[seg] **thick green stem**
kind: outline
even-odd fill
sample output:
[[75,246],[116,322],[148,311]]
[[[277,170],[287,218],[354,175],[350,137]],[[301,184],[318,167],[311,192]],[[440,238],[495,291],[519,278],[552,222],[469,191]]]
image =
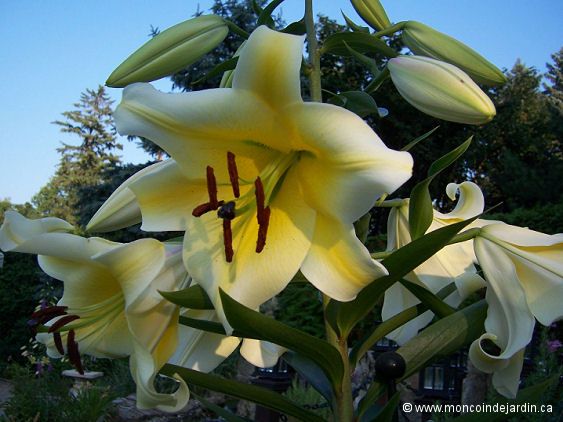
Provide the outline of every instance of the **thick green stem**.
[[321,74],[320,71],[320,51],[318,47],[314,22],[314,17],[313,13],[312,0],[305,0],[305,22],[307,33],[308,59],[310,70],[309,75],[311,101],[318,102],[322,102]]

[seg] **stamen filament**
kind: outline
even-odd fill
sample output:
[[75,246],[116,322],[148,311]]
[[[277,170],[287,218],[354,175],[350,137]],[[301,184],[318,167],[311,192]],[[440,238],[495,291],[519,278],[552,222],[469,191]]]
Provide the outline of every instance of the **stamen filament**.
[[263,223],[264,219],[264,212],[265,198],[263,185],[259,176],[255,181],[255,192],[257,212],[257,220],[260,227]]
[[56,331],[60,328],[73,321],[80,318],[80,316],[76,315],[66,315],[68,316],[64,316],[51,325],[48,331],[50,333],[52,333]]
[[270,207],[266,207],[263,211],[263,222],[259,225],[258,236],[256,247],[256,253],[262,252],[265,246],[266,242],[267,233],[269,225],[270,213]]
[[62,340],[61,336],[59,332],[54,332],[53,335],[54,343],[57,350],[61,355],[64,355],[65,353],[62,342]]
[[70,330],[68,334],[67,341],[67,347],[69,360],[75,367],[78,372],[82,375],[84,375],[84,372],[81,361],[77,342],[75,342],[75,334],[74,330]]
[[239,180],[238,175],[238,170],[236,165],[235,156],[232,152],[228,151],[227,156],[228,170],[231,184],[235,198],[239,198],[240,196]]
[[232,262],[234,252],[232,246],[232,235],[231,220],[223,219],[223,229],[224,245],[225,257],[227,262]]
[[207,186],[209,198],[209,204],[214,211],[218,208],[218,204],[217,193],[218,193],[217,188],[216,178],[215,177],[213,168],[211,166],[207,166],[206,170]]

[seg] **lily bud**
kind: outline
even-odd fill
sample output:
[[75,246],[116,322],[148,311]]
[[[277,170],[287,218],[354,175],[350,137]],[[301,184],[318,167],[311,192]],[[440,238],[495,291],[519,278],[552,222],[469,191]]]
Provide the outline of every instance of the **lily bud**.
[[427,114],[444,120],[468,124],[482,124],[490,121],[495,116],[496,112],[494,105],[487,95],[477,86],[465,72],[450,64],[427,57],[415,56],[400,56],[389,60],[388,67],[392,81],[403,98],[416,108]]
[[392,25],[384,9],[379,0],[351,0],[352,5],[360,17],[369,25],[376,30],[382,30]]
[[112,87],[122,87],[135,82],[149,82],[172,74],[193,63],[221,43],[227,35],[229,30],[224,20],[216,15],[204,15],[186,21],[176,25],[155,36],[127,58],[124,62],[115,69],[106,81],[106,85]]
[[462,69],[472,77],[476,82],[488,85],[497,85],[504,84],[507,80],[505,75],[494,65],[468,46],[457,40],[428,26],[416,21],[408,21],[405,25],[402,34],[402,39],[405,44],[414,54],[429,57],[450,63]]

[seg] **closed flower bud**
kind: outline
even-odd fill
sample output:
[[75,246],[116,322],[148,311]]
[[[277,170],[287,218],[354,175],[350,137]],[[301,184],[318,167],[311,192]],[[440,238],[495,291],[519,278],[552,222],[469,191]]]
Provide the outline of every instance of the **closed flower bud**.
[[499,69],[471,48],[457,40],[428,26],[416,21],[407,21],[402,34],[402,39],[404,43],[414,54],[429,57],[450,63],[462,69],[471,76],[471,78],[480,83],[487,85],[498,85],[506,82],[506,77]]
[[450,64],[426,57],[416,56],[400,56],[390,60],[388,66],[392,80],[401,95],[414,107],[427,114],[444,120],[468,124],[482,124],[490,121],[495,116],[496,112],[494,105],[488,97],[471,79],[465,72]]
[[392,25],[384,9],[379,0],[351,0],[352,5],[358,14],[368,25],[377,30],[382,30]]
[[221,43],[228,34],[228,27],[223,19],[215,15],[204,15],[186,21],[170,28],[157,35],[132,54],[119,66],[114,70],[106,82],[106,86],[117,87],[122,87],[135,82],[149,82],[172,74],[193,63]]

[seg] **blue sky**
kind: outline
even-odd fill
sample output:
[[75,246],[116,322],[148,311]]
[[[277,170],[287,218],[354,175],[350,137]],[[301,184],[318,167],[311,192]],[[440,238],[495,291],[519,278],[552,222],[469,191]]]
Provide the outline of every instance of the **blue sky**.
[[[121,61],[147,40],[151,25],[164,29],[190,17],[199,5],[201,10],[207,10],[213,1],[165,0],[81,0],[0,0],[0,78],[3,82],[0,92],[0,199],[9,198],[16,203],[26,202],[53,176],[59,157],[55,149],[63,142],[74,143],[73,137],[60,133],[58,127],[50,123],[59,118],[63,111],[70,110],[84,89],[100,85]],[[421,21],[453,36],[471,46],[501,68],[511,68],[517,58],[543,72],[551,54],[563,46],[563,3],[559,0],[504,0],[381,0],[393,22],[411,19]],[[341,21],[340,9],[359,22],[349,0],[315,0],[315,10]],[[286,0],[280,8],[287,23],[299,19],[303,13],[303,0]],[[124,162],[143,162],[148,158],[133,145],[123,140],[126,147],[122,154]],[[170,90],[170,83],[164,80],[157,83],[159,90]],[[110,95],[118,102],[120,97],[120,89],[110,89]]]

